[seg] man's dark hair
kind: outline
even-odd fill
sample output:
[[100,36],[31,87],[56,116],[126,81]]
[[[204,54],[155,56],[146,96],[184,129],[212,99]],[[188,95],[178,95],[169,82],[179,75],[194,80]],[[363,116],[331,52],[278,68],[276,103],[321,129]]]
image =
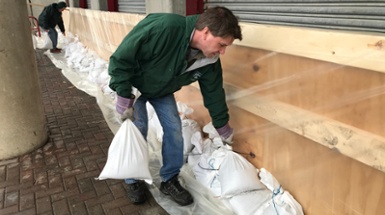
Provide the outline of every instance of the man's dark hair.
[[67,6],[66,2],[62,2],[64,1],[57,3],[57,9],[60,9],[68,7]]
[[206,10],[203,14],[199,15],[198,19],[195,25],[196,30],[201,30],[207,26],[213,36],[220,37],[225,38],[223,37],[231,36],[235,39],[242,40],[242,36],[241,29],[238,22],[238,18],[228,9],[224,7],[214,7]]

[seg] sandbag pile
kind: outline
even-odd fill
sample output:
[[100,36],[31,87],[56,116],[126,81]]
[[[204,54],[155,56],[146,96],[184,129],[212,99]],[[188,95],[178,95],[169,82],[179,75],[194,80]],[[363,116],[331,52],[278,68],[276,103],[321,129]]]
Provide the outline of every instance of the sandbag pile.
[[276,179],[265,169],[258,170],[242,156],[232,151],[232,147],[228,145],[224,145],[222,141],[211,123],[203,127],[203,131],[209,134],[209,138],[204,140],[190,139],[191,145],[194,146],[188,157],[188,163],[191,167],[196,179],[204,186],[210,189],[213,195],[219,198],[238,215],[268,215],[272,214],[298,215],[302,215],[303,211],[301,206],[293,197],[289,192],[284,190]]

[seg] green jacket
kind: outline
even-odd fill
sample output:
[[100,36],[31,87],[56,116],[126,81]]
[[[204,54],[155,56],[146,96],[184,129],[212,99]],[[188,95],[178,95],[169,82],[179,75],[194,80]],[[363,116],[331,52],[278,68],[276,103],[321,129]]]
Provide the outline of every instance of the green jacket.
[[226,102],[223,86],[223,81],[221,64],[219,58],[216,62],[194,70],[186,72],[187,63],[186,58],[187,51],[189,47],[190,37],[193,31],[198,15],[188,16],[187,17],[175,14],[163,14],[162,13],[149,15],[135,26],[123,40],[117,49],[110,58],[108,71],[111,78],[109,86],[120,96],[129,98],[131,94],[132,86],[138,89],[144,97],[151,98],[161,97],[176,92],[183,86],[190,84],[198,80],[205,106],[209,111],[214,127],[219,128],[226,124],[229,120],[228,109]]
[[38,20],[39,26],[47,30],[51,28],[55,28],[57,24],[62,32],[65,32],[64,23],[63,24],[62,13],[57,8],[57,3],[54,3],[45,7],[40,15],[39,14]]

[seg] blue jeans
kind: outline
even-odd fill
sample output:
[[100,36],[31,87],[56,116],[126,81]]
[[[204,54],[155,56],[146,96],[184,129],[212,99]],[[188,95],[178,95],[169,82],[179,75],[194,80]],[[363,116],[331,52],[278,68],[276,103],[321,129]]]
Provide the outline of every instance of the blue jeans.
[[53,48],[54,50],[57,46],[58,36],[58,34],[55,28],[50,28],[46,30],[50,30],[48,32],[48,35],[52,42]]
[[[183,163],[183,146],[184,148],[181,121],[174,96],[172,93],[163,97],[157,98],[147,98],[140,96],[134,104],[134,120],[133,122],[146,140],[148,127],[148,117],[146,103],[149,102],[153,107],[157,115],[163,130],[162,153],[162,157],[163,165],[160,170],[160,176],[163,181],[167,181],[179,173]],[[124,179],[127,184],[135,183],[137,181],[133,179]]]
[[52,42],[52,45],[53,49],[56,49],[57,43],[57,32],[55,28],[50,28],[48,32],[48,35]]

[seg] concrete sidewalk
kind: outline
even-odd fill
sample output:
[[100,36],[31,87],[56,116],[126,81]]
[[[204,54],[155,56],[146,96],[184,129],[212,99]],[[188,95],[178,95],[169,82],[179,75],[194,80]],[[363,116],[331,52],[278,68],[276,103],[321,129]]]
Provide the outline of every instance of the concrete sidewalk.
[[108,148],[113,138],[113,134],[108,127],[98,106],[95,99],[72,85],[52,63],[42,50],[36,50],[36,55],[47,126],[49,131],[49,140],[43,147],[25,155],[12,159],[0,161],[0,215],[10,214],[43,215],[53,214],[58,215],[70,214],[77,215],[87,214],[94,215],[101,214],[164,215],[169,214],[158,205],[149,192],[147,192],[148,201],[142,205],[133,205],[128,199],[126,193],[126,187],[123,180],[108,180],[100,181],[94,180],[100,173],[106,161]]

